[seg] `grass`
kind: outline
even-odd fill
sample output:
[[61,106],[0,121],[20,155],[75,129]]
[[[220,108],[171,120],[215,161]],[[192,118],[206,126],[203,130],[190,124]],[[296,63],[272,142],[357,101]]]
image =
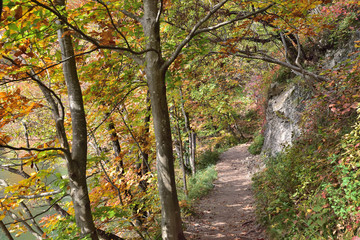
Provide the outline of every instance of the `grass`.
[[182,212],[186,215],[191,215],[194,213],[193,209],[193,205],[202,197],[208,194],[214,187],[213,183],[217,176],[217,172],[215,169],[216,164],[219,159],[220,153],[225,150],[222,149],[222,151],[217,150],[211,151],[210,150],[206,151],[198,158],[197,169],[198,169],[195,175],[188,178],[187,183],[188,187],[187,185],[188,193],[186,197],[185,193],[179,188],[182,187],[178,185],[179,189],[178,193],[179,195],[180,205]]

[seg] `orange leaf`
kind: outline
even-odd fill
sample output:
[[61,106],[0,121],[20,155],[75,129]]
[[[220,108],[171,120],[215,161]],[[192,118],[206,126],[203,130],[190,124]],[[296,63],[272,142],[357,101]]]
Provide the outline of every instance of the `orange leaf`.
[[23,16],[22,11],[22,7],[20,6],[18,6],[15,11],[15,15],[14,16],[17,21],[19,19]]

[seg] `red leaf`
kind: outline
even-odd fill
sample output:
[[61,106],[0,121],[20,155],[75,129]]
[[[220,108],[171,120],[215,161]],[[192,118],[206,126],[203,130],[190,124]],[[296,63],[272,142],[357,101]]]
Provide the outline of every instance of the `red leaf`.
[[350,108],[357,109],[359,107],[359,103],[357,102],[353,103],[350,107]]

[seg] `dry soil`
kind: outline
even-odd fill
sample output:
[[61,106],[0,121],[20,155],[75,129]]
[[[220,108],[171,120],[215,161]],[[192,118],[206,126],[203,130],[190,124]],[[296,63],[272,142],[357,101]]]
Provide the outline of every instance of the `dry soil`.
[[247,149],[249,144],[243,144],[232,148],[222,154],[219,161],[216,166],[218,173],[218,178],[214,183],[215,187],[210,194],[199,200],[195,207],[195,216],[185,219],[186,229],[185,234],[187,239],[195,239],[210,240],[214,239],[221,240],[261,240],[266,239],[264,229],[256,222],[255,215],[254,201],[251,183],[251,178],[254,172],[258,170],[261,163],[259,158],[250,154]]

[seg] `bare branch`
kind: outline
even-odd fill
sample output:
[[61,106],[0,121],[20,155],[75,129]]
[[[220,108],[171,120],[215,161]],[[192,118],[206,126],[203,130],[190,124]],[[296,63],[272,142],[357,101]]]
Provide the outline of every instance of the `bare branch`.
[[20,195],[16,196],[17,198],[22,199],[32,199],[41,198],[54,195],[58,194],[62,192],[62,190],[56,190],[51,192],[47,192],[31,195]]
[[184,48],[186,44],[190,42],[192,38],[196,35],[196,32],[201,26],[203,24],[219,9],[227,2],[230,0],[224,0],[213,7],[206,16],[202,19],[194,26],[190,32],[183,41],[179,44],[174,52],[168,60],[164,62],[164,63],[162,67],[164,69],[168,68],[171,64],[177,57],[180,53],[183,48]]
[[185,39],[178,45],[176,49],[168,60],[163,64],[162,68],[164,69],[168,68],[177,57],[180,53],[183,48],[188,44],[193,37],[197,35],[202,33],[211,31],[232,23],[249,18],[265,11],[272,7],[275,4],[270,4],[270,5],[266,7],[250,13],[248,14],[239,16],[231,20],[220,23],[214,26],[201,29],[199,29],[201,26],[203,24],[216,12],[229,0],[224,0],[213,7],[208,14],[195,25]]
[[140,17],[139,17],[136,15],[132,13],[122,9],[122,10],[119,11],[124,14],[126,16],[133,19],[138,22],[139,22],[141,21]]
[[253,12],[243,15],[238,16],[231,20],[220,23],[214,26],[209,27],[197,30],[196,33],[197,34],[204,32],[208,32],[214,30],[215,30],[224,26],[228,25],[237,21],[243,20],[249,18],[258,14],[264,12],[273,6],[275,5],[273,4],[271,4],[268,6]]
[[285,53],[285,58],[287,63],[290,64],[290,62],[288,58],[289,54],[288,56],[289,53],[285,38],[282,32],[280,32],[281,41],[282,41],[284,47]]
[[298,67],[302,68],[301,63],[300,65],[301,50],[301,46],[300,41],[298,35],[299,34],[295,34],[296,39],[297,43],[297,56],[295,62],[295,63]]
[[[322,76],[306,70],[298,67],[289,63],[276,59],[266,54],[259,51],[257,53],[261,55],[256,55],[256,53],[249,52],[243,51],[238,50],[237,53],[225,53],[225,54],[231,55],[243,58],[253,59],[265,61],[271,63],[277,64],[290,69],[300,74],[311,77],[316,80],[320,82],[323,81],[328,81],[328,79]],[[224,53],[218,52],[211,52],[211,54],[224,54]]]
[[36,237],[36,239],[41,240],[43,239],[41,235],[32,228],[26,221],[27,220],[23,220],[17,216],[14,212],[8,210],[8,212],[7,212],[10,217],[17,222],[21,222],[25,227],[32,235]]
[[[121,192],[120,190],[110,178],[102,162],[102,160],[100,160],[100,164],[101,168],[103,171],[105,175],[106,179],[112,186],[117,192],[118,197],[121,205],[123,205],[122,197],[121,196]],[[145,239],[141,232],[139,231],[135,228],[135,230],[139,235],[142,239]],[[134,228],[135,226],[130,220],[129,222]]]
[[[6,80],[5,82],[0,84],[1,85],[3,85],[10,82],[21,81],[26,80],[30,77],[37,75],[38,75],[49,69],[59,65],[65,62],[70,60],[70,59],[89,54],[97,50],[99,50],[99,48],[96,48],[80,53],[64,59],[58,62],[41,69],[41,70],[38,71],[31,74],[30,75],[29,77],[20,78],[15,80],[12,80],[4,78],[2,78]],[[14,60],[9,57],[2,55],[3,58],[10,61],[12,64],[20,66]]]
[[160,6],[157,14],[156,21],[157,22],[161,21],[160,20],[161,15],[163,11],[163,0],[160,0]]
[[146,165],[146,168],[147,166],[149,172],[151,172],[150,167],[147,161],[146,162],[146,158],[145,154],[142,149],[139,143],[135,137],[132,130],[126,122],[126,121],[122,113],[119,108],[119,113],[123,121],[123,122],[128,130],[132,138],[135,142],[139,150]]
[[0,165],[0,168],[4,170],[6,170],[10,172],[21,176],[25,178],[29,178],[31,176],[24,171],[18,170],[18,169],[7,166]]
[[65,154],[69,154],[68,150],[63,148],[32,148],[20,147],[16,147],[5,144],[1,144],[0,142],[0,147],[1,147],[13,150],[20,151],[18,150],[31,151],[41,152],[48,151],[61,151],[65,153]]
[[30,221],[35,228],[41,235],[43,238],[47,239],[48,237],[44,232],[36,221],[35,218],[27,206],[24,202],[21,202],[20,204],[23,209],[27,214]]

